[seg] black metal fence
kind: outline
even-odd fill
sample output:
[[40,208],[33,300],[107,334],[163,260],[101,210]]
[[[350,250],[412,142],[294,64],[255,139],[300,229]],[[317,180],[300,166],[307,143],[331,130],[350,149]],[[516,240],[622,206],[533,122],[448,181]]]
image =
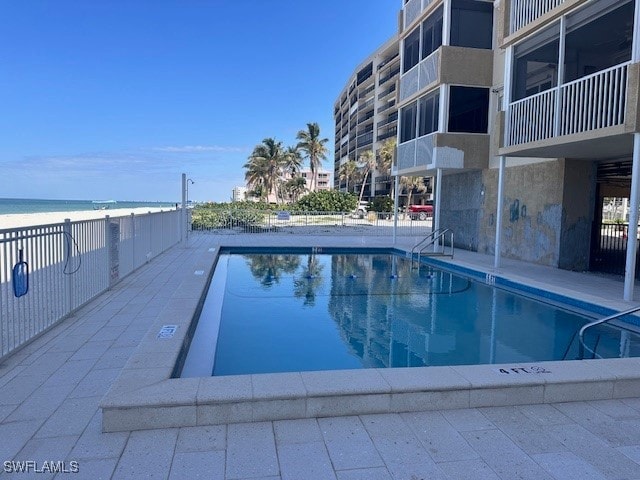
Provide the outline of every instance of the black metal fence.
[[[590,264],[590,270],[610,274],[624,275],[625,271],[627,244],[629,229],[629,224],[617,223],[615,224],[608,224],[594,225],[591,247]],[[636,261],[636,278],[640,278],[640,261]]]

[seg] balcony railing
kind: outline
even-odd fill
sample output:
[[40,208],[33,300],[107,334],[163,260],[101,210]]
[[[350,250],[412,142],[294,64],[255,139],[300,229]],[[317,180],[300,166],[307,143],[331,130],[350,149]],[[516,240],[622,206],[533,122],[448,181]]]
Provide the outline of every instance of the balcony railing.
[[394,69],[387,75],[383,77],[379,80],[379,86],[381,86],[391,79],[398,75],[400,71],[400,67],[399,66]]
[[418,18],[421,13],[433,0],[410,0],[403,6],[403,12],[404,28],[406,28],[414,21]]
[[563,4],[566,0],[511,0],[510,19],[510,35],[557,7]]
[[396,84],[394,83],[387,89],[378,95],[378,100],[381,100],[386,96],[396,91]]
[[357,147],[359,148],[363,146],[371,144],[373,141],[373,132],[369,132],[362,135],[358,137],[357,142]]
[[439,71],[439,65],[440,49],[437,49],[407,72],[401,76],[400,85],[399,100],[402,101],[418,92],[438,78]]
[[515,102],[511,103],[508,110],[505,146],[510,146],[543,140],[553,137],[575,134],[624,124],[625,116],[628,62],[562,85]]
[[396,103],[395,100],[393,100],[383,107],[378,109],[378,113],[382,113],[390,109],[391,108],[395,107]]
[[382,141],[387,139],[393,137],[397,136],[397,127],[394,127],[382,133],[378,132],[377,139],[377,141]]
[[385,119],[377,124],[377,128],[380,128],[384,126],[397,120],[398,118],[398,113],[394,112]]
[[433,162],[433,152],[434,148],[435,132],[398,145],[397,156],[397,163],[398,169],[402,170],[419,166],[425,167]]

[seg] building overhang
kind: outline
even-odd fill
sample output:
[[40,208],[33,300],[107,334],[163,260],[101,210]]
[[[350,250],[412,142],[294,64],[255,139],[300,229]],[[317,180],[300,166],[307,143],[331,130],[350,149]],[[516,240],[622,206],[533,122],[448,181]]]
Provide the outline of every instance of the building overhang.
[[617,126],[579,134],[556,137],[540,141],[500,148],[499,155],[514,157],[568,158],[593,159],[619,158],[631,155],[633,151],[633,135],[625,130],[624,126]]

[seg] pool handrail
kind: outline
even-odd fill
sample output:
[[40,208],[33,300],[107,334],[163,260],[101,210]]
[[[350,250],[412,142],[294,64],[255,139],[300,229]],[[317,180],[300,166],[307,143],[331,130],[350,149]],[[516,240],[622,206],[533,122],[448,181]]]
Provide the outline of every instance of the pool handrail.
[[[584,342],[584,334],[587,329],[633,313],[640,311],[640,304],[630,309],[623,311],[614,314],[592,322],[586,324],[581,327],[578,333],[579,341],[579,358],[584,360],[584,353],[586,349],[595,356],[597,355],[595,351],[589,348]],[[616,325],[617,328],[633,332],[638,333],[635,329],[625,327],[621,325]]]
[[[411,256],[412,264],[413,266],[414,255],[417,249],[418,258],[417,258],[418,266],[420,263],[421,256],[425,249],[434,244],[442,239],[444,240],[446,234],[450,233],[451,238],[450,241],[451,253],[450,255],[453,259],[454,249],[453,243],[454,243],[453,231],[448,228],[438,228],[414,245],[411,250]],[[444,241],[443,244],[443,250],[442,254],[444,255]]]

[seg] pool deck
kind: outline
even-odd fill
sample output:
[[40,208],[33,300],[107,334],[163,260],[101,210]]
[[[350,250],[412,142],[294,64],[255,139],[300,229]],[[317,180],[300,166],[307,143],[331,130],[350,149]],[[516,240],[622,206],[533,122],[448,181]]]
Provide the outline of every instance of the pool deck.
[[[545,388],[536,388],[537,381],[516,380],[508,394],[494,395],[471,403],[443,404],[441,409],[425,408],[419,411],[338,416],[319,411],[319,417],[103,433],[100,404],[129,395],[131,386],[148,397],[157,382],[152,373],[165,375],[168,367],[164,353],[146,345],[157,340],[157,327],[189,317],[184,305],[194,300],[194,290],[206,277],[193,274],[211,259],[217,240],[227,245],[256,245],[257,235],[218,237],[194,233],[187,248],[176,247],[145,266],[0,365],[0,460],[62,461],[79,461],[80,472],[71,478],[290,478],[387,479],[391,478],[476,479],[640,479],[640,388],[636,378],[640,369],[633,358],[601,362],[617,364],[618,376],[610,377],[594,362],[580,362],[584,382],[572,394],[574,400],[584,394],[605,399],[585,401],[542,403]],[[499,271],[493,272],[493,257],[457,250],[454,263],[615,309],[630,308],[622,299],[622,282],[617,279],[565,271],[506,260]],[[316,236],[301,239],[307,246],[391,246],[387,238]],[[301,245],[300,236],[259,235],[259,245]],[[307,392],[320,388],[309,375],[300,382]],[[475,381],[482,384],[492,368],[487,365]],[[397,247],[411,247],[415,239],[399,239]],[[252,397],[261,379],[248,382]],[[132,430],[140,428],[140,418],[130,418]],[[265,395],[273,391],[273,382],[261,386]],[[346,376],[344,388],[353,388],[353,379]],[[185,394],[177,393],[171,401],[182,402]],[[496,406],[508,400],[518,405]],[[127,430],[125,423],[111,430]],[[416,380],[408,377],[403,389]],[[201,379],[179,379],[191,384]],[[219,392],[201,392],[214,398]],[[470,380],[462,373],[462,384]],[[620,398],[613,398],[617,387]],[[59,479],[72,474],[57,474]],[[336,375],[333,385],[341,383]]]

